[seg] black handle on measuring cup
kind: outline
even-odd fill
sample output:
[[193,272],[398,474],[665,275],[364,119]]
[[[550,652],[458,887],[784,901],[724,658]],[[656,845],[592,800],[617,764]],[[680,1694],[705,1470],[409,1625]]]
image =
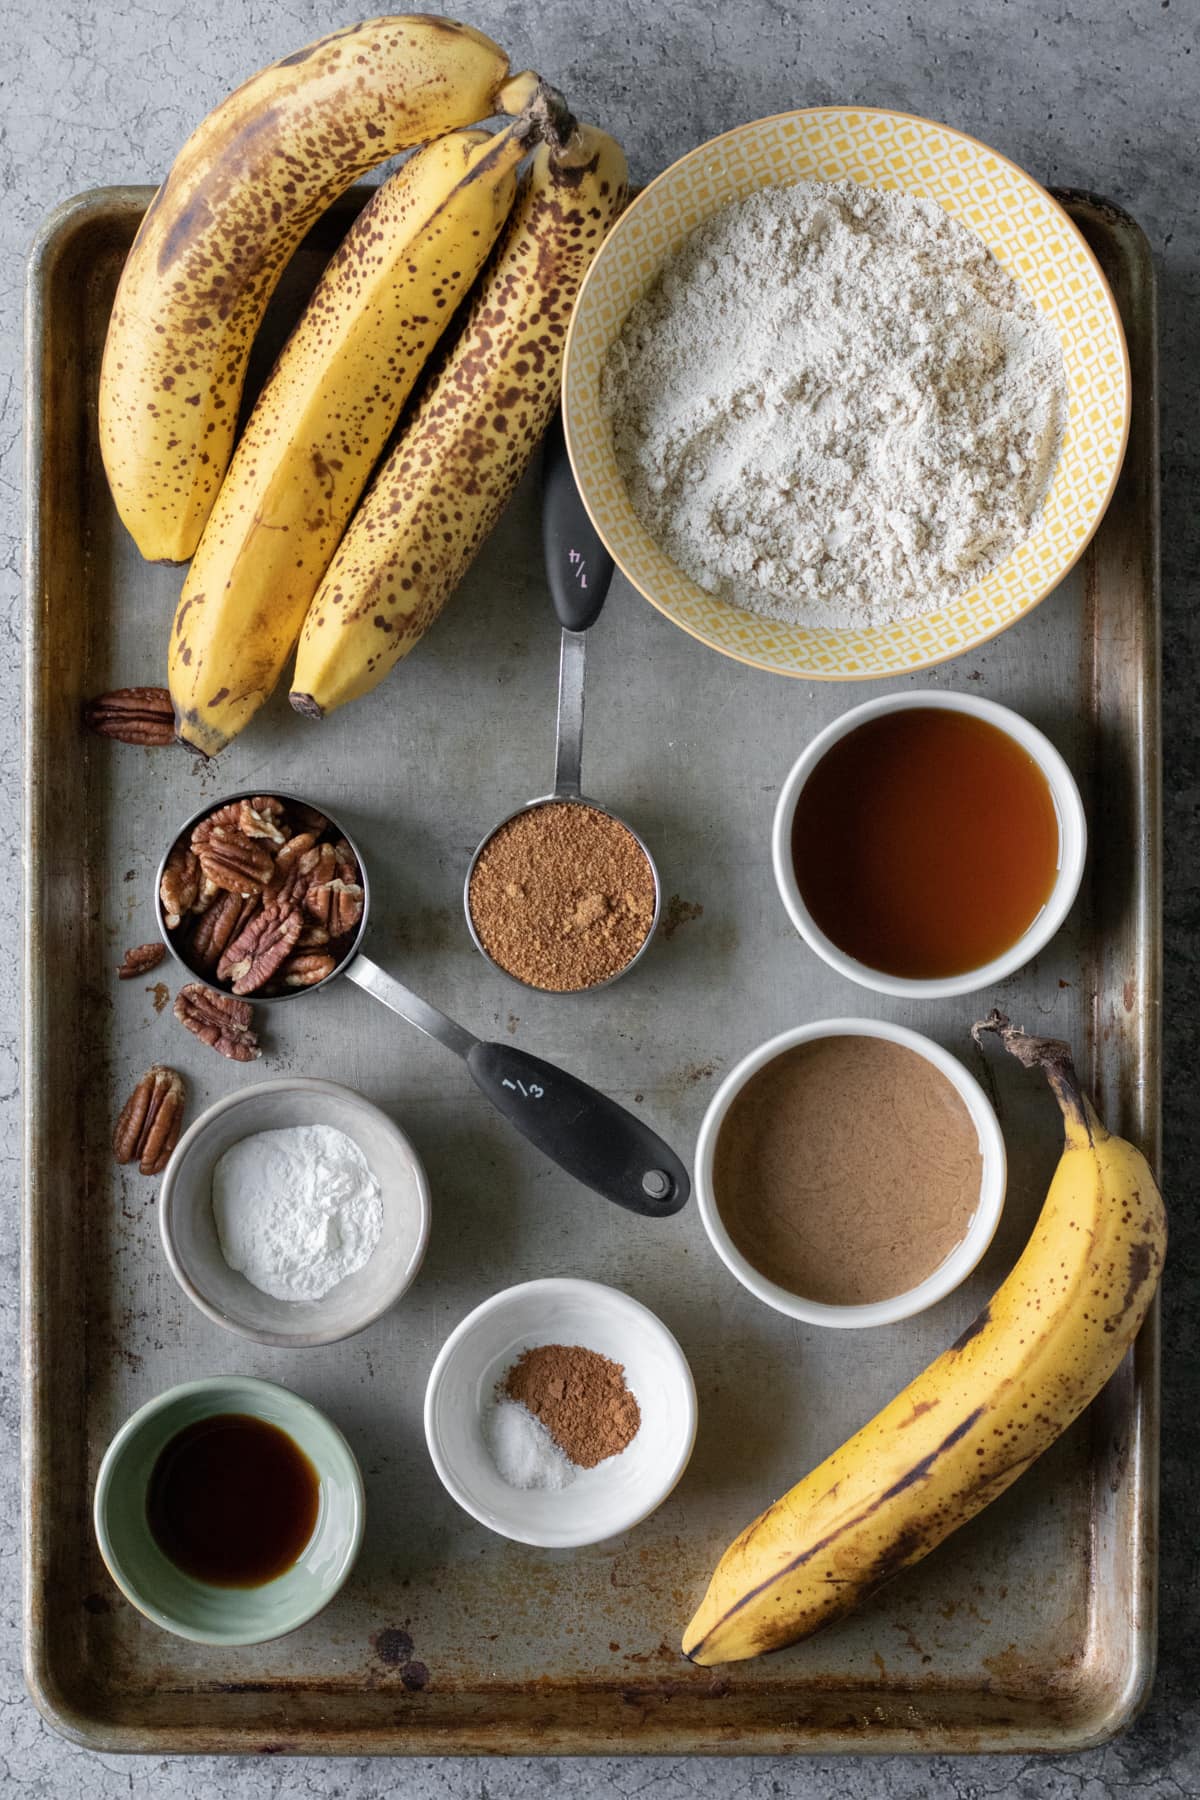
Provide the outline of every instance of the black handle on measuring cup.
[[565,1071],[511,1045],[480,1042],[472,1047],[465,1059],[473,1080],[494,1106],[543,1153],[587,1187],[624,1208],[647,1217],[666,1217],[682,1209],[690,1194],[690,1180],[684,1164],[655,1132],[616,1102]]
[[613,560],[599,538],[580,497],[566,449],[561,412],[556,412],[546,434],[543,457],[542,528],[546,572],[555,611],[562,626],[570,631],[584,632],[595,622],[603,606],[614,570]]

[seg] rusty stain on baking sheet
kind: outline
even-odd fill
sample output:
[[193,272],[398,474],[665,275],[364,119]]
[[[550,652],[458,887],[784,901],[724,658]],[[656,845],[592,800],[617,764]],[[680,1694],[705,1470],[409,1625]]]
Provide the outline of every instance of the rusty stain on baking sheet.
[[398,1626],[383,1629],[372,1636],[371,1641],[376,1658],[389,1669],[397,1672],[402,1685],[407,1692],[422,1692],[430,1682],[430,1671],[425,1663],[414,1657],[414,1641],[409,1631]]
[[[441,1752],[646,1753],[1061,1750],[1101,1738],[1124,1720],[1150,1665],[1155,1364],[1151,1331],[1059,1459],[847,1626],[731,1673],[687,1668],[673,1637],[744,1506],[749,1482],[699,1460],[663,1512],[617,1546],[556,1561],[495,1540],[454,1518],[414,1442],[382,1448],[397,1413],[379,1398],[397,1378],[382,1325],[372,1341],[380,1372],[373,1393],[362,1380],[364,1345],[341,1347],[357,1384],[336,1399],[367,1471],[371,1528],[357,1578],[306,1633],[223,1664],[224,1684],[197,1680],[195,1653],[154,1632],[112,1591],[82,1522],[104,1441],[134,1406],[191,1370],[196,1323],[154,1254],[152,1213],[132,1187],[126,1217],[108,1157],[115,1089],[133,1073],[96,973],[129,892],[122,875],[146,852],[121,813],[145,776],[95,742],[70,755],[72,705],[95,685],[120,629],[159,618],[171,572],[126,567],[96,458],[94,380],[117,271],[149,194],[136,190],[73,201],[41,244],[31,286],[30,482],[37,499],[25,587],[33,662],[28,740],[29,1024],[24,1238],[31,1301],[24,1373],[29,1467],[27,1669],[37,1703],[78,1741],[111,1752]],[[1085,201],[1078,208],[1131,323],[1138,417],[1119,497],[1083,566],[1086,609],[1078,666],[1046,676],[1043,696],[1083,697],[1073,757],[1091,760],[1096,851],[1078,985],[1055,995],[1068,1011],[1094,992],[1109,1029],[1088,1070],[1104,1111],[1154,1156],[1157,1146],[1156,596],[1153,577],[1152,305],[1142,240],[1121,216]],[[677,1070],[679,1108],[701,1109],[710,1052],[741,1053],[815,996],[799,946],[787,961],[782,920],[767,967],[744,914],[718,910],[687,943],[686,962],[707,981],[701,1024],[654,1067],[640,1060],[644,1023],[599,1032],[600,1054],[633,1052],[626,1083],[659,1108],[664,1068]],[[801,1390],[816,1395],[818,1348],[752,1308],[730,1315],[721,1368],[699,1323],[685,1338],[713,1429],[778,1437],[779,1392],[757,1398],[733,1374],[790,1345]],[[395,916],[390,946],[409,958],[469,955],[459,909],[441,905],[460,851],[451,835],[392,847],[377,786],[372,819],[412,917]],[[328,997],[329,1041],[358,1047],[342,1076],[406,1115],[410,1103],[432,1114],[443,1069],[400,1031],[365,1032],[350,990]],[[536,1214],[514,1221],[509,1157],[472,1129],[447,1198],[448,1237],[486,1230],[494,1259],[508,1259]],[[215,797],[225,778],[189,759],[165,769],[163,796],[136,821],[159,839],[197,779]],[[445,1284],[446,1317],[404,1311],[424,1336],[404,1352],[403,1385],[414,1390],[463,1297]],[[871,1657],[899,1618],[934,1660],[906,1676],[903,1656]],[[440,677],[459,682],[477,620],[448,620]],[[624,1266],[652,1306],[673,1291],[653,1250]],[[1026,629],[1057,645],[1078,612],[1078,588]],[[343,205],[298,259],[314,274],[349,218]],[[541,549],[518,509],[504,551],[528,558],[531,593]],[[300,773],[337,798],[310,739],[295,738]],[[664,1009],[683,964],[668,955],[644,995]],[[588,1245],[589,1220],[561,1196],[563,1243]],[[1060,1584],[1044,1564],[1017,1552],[1046,1537],[1062,1555]],[[994,649],[996,686],[1022,705],[1004,678],[1017,659],[1006,638]],[[699,904],[675,897],[688,916],[663,917],[665,938],[700,916]],[[961,1571],[983,1566],[1003,1579],[964,1585]],[[1014,1155],[1013,1204],[1022,1201],[1021,1147]],[[550,1181],[535,1184],[538,1203],[561,1199]],[[1004,1660],[1010,1642],[1028,1652],[1024,1666]],[[700,1257],[678,1265],[699,1282]],[[73,602],[88,597],[87,631]]]
[[375,1654],[381,1662],[391,1667],[399,1666],[408,1662],[412,1659],[414,1648],[413,1639],[407,1631],[400,1628],[385,1628],[373,1636],[371,1641]]

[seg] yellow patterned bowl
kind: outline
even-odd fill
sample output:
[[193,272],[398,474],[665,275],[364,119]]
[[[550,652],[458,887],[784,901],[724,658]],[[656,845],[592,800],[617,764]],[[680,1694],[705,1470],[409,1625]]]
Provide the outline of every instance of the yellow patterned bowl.
[[[917,117],[884,110],[840,106],[798,110],[751,123],[709,141],[675,163],[637,197],[608,236],[585,280],[573,315],[565,356],[563,400],[567,443],[580,491],[597,529],[626,577],[667,617],[716,650],[762,669],[807,679],[854,680],[893,676],[925,668],[978,646],[1020,619],[1054,588],[1085,549],[1109,502],[1123,459],[1130,413],[1129,363],[1119,314],[1097,262],[1074,224],[1041,186],[1007,159],[966,135]],[[971,590],[934,614],[862,630],[817,629],[764,619],[705,592],[664,554],[646,532],[629,503],[599,399],[599,376],[606,354],[634,302],[647,290],[657,271],[697,225],[728,202],[760,188],[802,179],[855,181],[932,199],[979,235],[1057,329],[1063,344],[1070,396],[1069,419],[1057,471],[1036,532]]]

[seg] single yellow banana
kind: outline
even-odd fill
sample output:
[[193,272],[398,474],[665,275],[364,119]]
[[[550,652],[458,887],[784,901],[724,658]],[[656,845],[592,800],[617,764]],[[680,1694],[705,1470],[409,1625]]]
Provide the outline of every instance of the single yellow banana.
[[336,197],[362,174],[399,151],[500,110],[522,111],[537,78],[507,77],[508,59],[496,43],[468,26],[430,15],[381,17],[332,34],[251,77],[208,116],[186,142],[142,222],[119,281],[102,362],[99,403],[101,453],[117,510],[142,554],[150,560],[183,561],[194,551],[229,461],[250,347],[270,294],[301,237]]
[[434,140],[379,189],[349,231],[289,339],[247,423],[184,583],[170,642],[169,679],[180,739],[209,757],[220,751],[270,695],[293,649],[308,605],[423,365],[478,273],[513,205],[519,164],[538,126],[529,110],[494,136],[486,131],[459,131]]
[[1066,1044],[1024,1036],[997,1013],[975,1031],[995,1030],[1024,1064],[1043,1067],[1063,1111],[1066,1145],[1026,1250],[991,1302],[956,1342],[868,1424],[744,1531],[726,1550],[682,1642],[686,1656],[703,1665],[739,1660],[795,1642],[844,1614],[896,1573],[915,1562],[1007,1488],[1070,1424],[1108,1381],[1135,1337],[1154,1295],[1166,1249],[1166,1216],[1153,1175],[1140,1151],[1107,1131],[1079,1085]]
[[468,316],[340,545],[305,617],[290,697],[296,710],[317,718],[371,689],[418,641],[455,588],[506,504],[557,405],[566,328],[583,275],[622,206],[627,172],[624,155],[614,139],[580,124],[560,143],[539,147],[509,223],[476,290]]

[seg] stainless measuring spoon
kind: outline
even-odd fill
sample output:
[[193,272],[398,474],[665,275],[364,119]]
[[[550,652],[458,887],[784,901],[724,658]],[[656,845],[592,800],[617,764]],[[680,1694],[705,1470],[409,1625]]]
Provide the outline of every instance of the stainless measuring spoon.
[[[358,864],[363,895],[362,916],[346,954],[332,972],[314,985],[268,996],[247,995],[255,1004],[274,1005],[308,998],[343,975],[409,1023],[461,1058],[479,1090],[514,1127],[575,1179],[620,1206],[647,1217],[664,1217],[679,1211],[689,1198],[690,1180],[684,1164],[657,1134],[618,1103],[569,1073],[512,1045],[482,1041],[400,982],[361,951],[370,908],[368,867],[355,841],[324,807],[314,808],[325,816],[331,830],[346,841]],[[186,949],[167,928],[161,896],[162,875],[171,850],[177,842],[189,843],[193,828],[219,808],[264,792],[262,788],[226,796],[197,810],[171,838],[155,876],[155,913],[160,933],[171,954],[194,979],[220,992],[210,975],[187,962]],[[313,806],[308,800],[271,789],[286,805]]]
[[581,792],[581,772],[585,701],[586,633],[601,614],[615,567],[580,498],[566,448],[561,413],[556,413],[543,442],[542,537],[547,580],[561,632],[553,791],[519,805],[485,836],[474,852],[464,880],[463,897],[468,930],[479,952],[495,967],[523,986],[532,986],[495,961],[478,935],[470,904],[470,883],[480,856],[496,834],[521,815],[554,803],[580,804],[616,820],[635,841],[646,860],[654,884],[654,908],[651,923],[642,944],[628,962],[605,979],[583,989],[534,991],[594,992],[627,974],[645,954],[655,933],[661,909],[661,882],[655,862],[641,835],[608,807]]

